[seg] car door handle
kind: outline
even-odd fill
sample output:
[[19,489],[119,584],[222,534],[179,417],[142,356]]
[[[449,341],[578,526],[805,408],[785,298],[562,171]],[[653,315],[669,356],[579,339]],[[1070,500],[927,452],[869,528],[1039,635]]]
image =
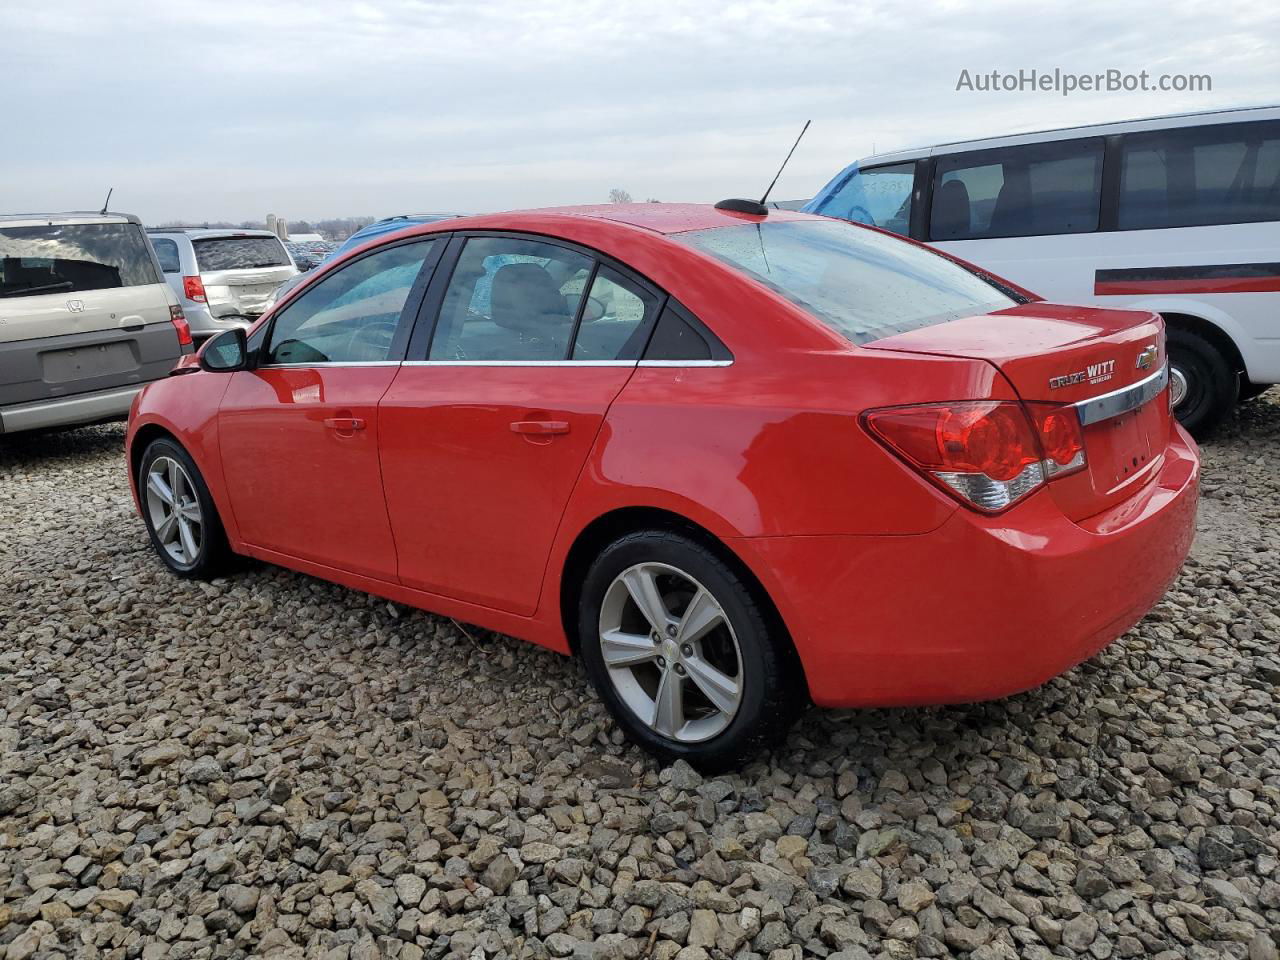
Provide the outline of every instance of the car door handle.
[[542,435],[565,434],[569,432],[570,426],[568,422],[556,420],[532,420],[528,421],[518,421],[510,423],[510,428],[513,432],[528,435]]
[[356,417],[333,417],[324,420],[325,426],[340,432],[351,432],[364,429],[366,424],[364,419]]
[[135,332],[143,329],[145,325],[144,318],[139,315],[126,315],[119,320],[119,327],[130,332]]

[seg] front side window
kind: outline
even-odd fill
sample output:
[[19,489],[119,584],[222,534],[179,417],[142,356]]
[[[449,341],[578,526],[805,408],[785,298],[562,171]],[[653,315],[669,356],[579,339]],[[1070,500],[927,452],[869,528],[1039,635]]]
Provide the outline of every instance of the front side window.
[[257,269],[290,265],[288,254],[282,242],[277,237],[263,236],[249,236],[241,237],[232,236],[193,240],[193,245],[199,272],[204,273],[234,269]]
[[837,221],[795,221],[737,225],[677,234],[676,238],[719,259],[785,297],[846,338],[858,344],[965,316],[981,314],[1014,306],[1016,302],[985,281],[942,256],[896,238]]
[[472,237],[467,240],[448,284],[428,355],[431,360],[540,361],[567,359],[588,278],[595,262],[577,251],[539,241],[502,237]]
[[1280,123],[1256,123],[1241,125],[1213,125],[1126,135],[1122,140],[1117,228],[1122,229],[1145,229],[1280,220]]
[[852,171],[851,175],[813,211],[818,214],[876,226],[904,236],[909,234],[915,170],[915,162],[908,162]]
[[1098,228],[1103,154],[1103,140],[1095,138],[1026,145],[943,156],[936,161],[930,217],[930,238],[937,241],[1065,234],[1094,231]]
[[424,240],[378,251],[342,267],[323,278],[286,306],[274,321],[265,363],[272,364],[355,363],[387,361],[402,321],[405,303],[436,241]]
[[173,240],[161,238],[152,238],[151,242],[163,272],[168,273],[181,273],[181,263],[177,244]]
[[0,226],[0,296],[4,298],[90,291],[102,289],[154,284],[160,282],[150,248],[139,226],[126,222],[23,226]]

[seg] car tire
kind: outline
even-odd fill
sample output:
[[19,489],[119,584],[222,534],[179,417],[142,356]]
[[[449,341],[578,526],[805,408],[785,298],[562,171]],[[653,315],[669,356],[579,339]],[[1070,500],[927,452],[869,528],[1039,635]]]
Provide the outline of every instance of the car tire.
[[[666,762],[682,759],[710,773],[739,766],[780,740],[809,702],[789,639],[741,577],[716,554],[694,539],[673,531],[655,530],[631,533],[603,549],[585,577],[579,609],[579,647],[589,677],[616,721],[632,741]],[[654,619],[662,619],[661,630],[654,629]]]
[[1236,404],[1239,391],[1239,378],[1220,351],[1207,340],[1193,331],[1170,326],[1167,335],[1167,345],[1170,367],[1171,389],[1175,398],[1174,412],[1181,424],[1198,439],[1206,438]]
[[147,446],[141,459],[137,481],[142,514],[153,548],[171,572],[183,578],[210,579],[224,573],[229,568],[232,556],[216,507],[198,467],[186,451],[171,439],[157,439]]

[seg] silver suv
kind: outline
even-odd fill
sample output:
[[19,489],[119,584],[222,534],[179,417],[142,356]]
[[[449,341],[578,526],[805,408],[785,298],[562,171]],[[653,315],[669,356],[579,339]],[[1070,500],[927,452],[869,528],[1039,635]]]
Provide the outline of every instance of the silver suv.
[[277,286],[299,273],[290,255],[277,235],[264,230],[202,229],[166,230],[153,228],[147,231],[166,279],[178,298],[197,343],[227,329],[251,324],[267,309]]
[[72,213],[40,215],[0,216],[0,433],[91,423],[126,417],[134,396],[147,382],[165,377],[181,355],[192,351],[192,339],[176,299],[165,283],[138,219],[128,215]]

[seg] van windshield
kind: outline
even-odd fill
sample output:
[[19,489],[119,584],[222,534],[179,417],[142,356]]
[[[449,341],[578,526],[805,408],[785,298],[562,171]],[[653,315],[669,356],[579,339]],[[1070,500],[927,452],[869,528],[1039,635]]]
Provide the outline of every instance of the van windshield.
[[160,283],[150,248],[139,227],[132,223],[77,223],[56,225],[0,226],[0,298],[89,291],[101,289]]
[[233,269],[251,269],[286,266],[291,262],[280,239],[268,236],[225,237],[193,240],[198,269],[201,273]]
[[735,225],[676,234],[676,238],[726,263],[785,297],[849,340],[859,344],[954,319],[1009,308],[1017,302],[986,281],[944,257],[894,237],[839,221],[812,220]]

